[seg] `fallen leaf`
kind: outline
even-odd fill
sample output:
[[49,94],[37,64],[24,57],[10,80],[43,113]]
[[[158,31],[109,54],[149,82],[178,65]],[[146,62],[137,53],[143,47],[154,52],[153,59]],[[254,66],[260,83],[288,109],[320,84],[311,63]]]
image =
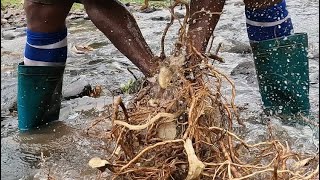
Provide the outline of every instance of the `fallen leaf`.
[[90,94],[90,97],[94,97],[95,98],[100,97],[101,93],[102,93],[102,89],[101,85],[96,85],[98,86],[95,86]]
[[95,157],[91,159],[88,164],[91,168],[100,168],[105,166],[109,164],[111,164],[106,160],[102,160],[102,159],[98,157]]

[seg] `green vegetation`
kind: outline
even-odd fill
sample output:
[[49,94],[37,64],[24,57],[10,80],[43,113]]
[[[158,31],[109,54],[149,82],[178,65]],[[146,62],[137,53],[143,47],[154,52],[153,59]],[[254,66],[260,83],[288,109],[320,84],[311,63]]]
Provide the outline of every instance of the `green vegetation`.
[[14,5],[21,6],[22,8],[23,0],[1,0],[1,8],[2,8],[9,5]]
[[[22,8],[23,4],[23,1],[25,0],[2,0],[1,3],[1,7],[2,9],[7,6],[10,5],[14,5],[14,6]],[[73,3],[72,10],[76,10],[83,9],[83,5],[81,4],[75,3],[74,5]]]

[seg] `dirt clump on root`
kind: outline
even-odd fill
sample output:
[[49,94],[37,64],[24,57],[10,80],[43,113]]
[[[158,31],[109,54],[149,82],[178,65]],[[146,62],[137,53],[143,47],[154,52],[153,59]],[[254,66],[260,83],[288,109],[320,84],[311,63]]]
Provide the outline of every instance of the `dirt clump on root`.
[[[160,67],[159,74],[151,80],[148,81],[148,85],[141,89],[130,102],[125,105],[120,97],[116,98],[112,106],[112,110],[108,112],[106,120],[111,120],[112,128],[106,135],[115,146],[106,161],[95,157],[92,167],[102,170],[109,169],[112,173],[113,179],[148,179],[152,180],[171,179],[231,179],[235,180],[248,179],[316,179],[319,173],[318,159],[316,155],[303,155],[292,152],[289,146],[273,138],[270,129],[270,141],[253,144],[248,144],[233,132],[232,128],[234,123],[243,125],[239,118],[234,102],[235,94],[235,86],[229,78],[214,67],[207,55],[199,53],[193,47],[189,54],[184,53],[190,44],[186,37],[186,24],[188,16],[188,7],[186,4],[187,12],[185,21],[181,23],[180,36],[173,54],[165,58]],[[222,83],[227,81],[232,88],[231,95],[229,99],[221,92]],[[190,66],[188,61],[193,58],[200,60],[197,65]],[[173,8],[176,4],[170,8],[173,15]],[[170,22],[164,34],[169,28]],[[163,52],[162,57],[166,57]]]

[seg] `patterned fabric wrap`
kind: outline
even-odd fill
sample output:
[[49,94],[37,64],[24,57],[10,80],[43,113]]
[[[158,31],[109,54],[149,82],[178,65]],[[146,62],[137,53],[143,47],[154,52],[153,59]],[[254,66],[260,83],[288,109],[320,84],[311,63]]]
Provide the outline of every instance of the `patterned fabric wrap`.
[[63,65],[66,63],[67,55],[67,29],[64,29],[63,31],[51,33],[47,33],[33,32],[28,29],[27,32],[27,40],[25,48],[24,64],[28,66],[50,66]]
[[261,41],[281,37],[288,36],[293,34],[293,26],[288,12],[286,6],[285,0],[282,1],[282,2],[271,7],[264,9],[250,9],[246,7],[245,11],[246,17],[247,32],[250,41]]

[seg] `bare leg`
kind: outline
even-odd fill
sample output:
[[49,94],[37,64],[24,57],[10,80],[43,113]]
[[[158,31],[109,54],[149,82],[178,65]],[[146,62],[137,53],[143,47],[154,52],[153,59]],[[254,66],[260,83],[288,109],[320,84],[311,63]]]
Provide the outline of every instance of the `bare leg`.
[[224,6],[225,0],[191,0],[190,5],[190,16],[188,36],[192,41],[194,46],[199,52],[204,53],[207,47],[208,42],[218,22]]
[[47,5],[36,3],[35,3],[25,0],[24,5],[24,9],[26,13],[27,24],[27,28],[31,30],[31,31],[40,32],[56,32],[65,28],[65,20],[68,14],[70,9],[72,6],[72,2],[68,1],[67,1],[63,3],[59,3]]
[[121,3],[116,0],[83,0],[84,6],[90,18],[100,31],[101,31],[106,35],[119,51],[125,55],[134,64],[147,76],[153,76],[156,72],[158,65],[157,61],[155,60],[152,52],[142,35],[142,34],[133,16]]
[[282,2],[282,0],[264,0],[257,2],[257,0],[244,0],[244,2],[246,6],[247,7],[252,9],[256,8],[257,9],[263,9],[274,5],[278,3]]
[[[193,41],[193,45],[199,52],[204,53],[207,47],[208,42],[218,22],[220,17],[220,13],[222,12],[224,6],[225,0],[191,0],[190,5],[190,12],[191,16],[188,35]],[[269,7],[282,1],[283,0],[263,0],[258,2],[255,0],[244,0],[245,5],[250,8],[255,9],[253,8],[261,9]]]
[[144,5],[139,9],[143,10],[148,8],[149,6],[149,0],[144,0]]

